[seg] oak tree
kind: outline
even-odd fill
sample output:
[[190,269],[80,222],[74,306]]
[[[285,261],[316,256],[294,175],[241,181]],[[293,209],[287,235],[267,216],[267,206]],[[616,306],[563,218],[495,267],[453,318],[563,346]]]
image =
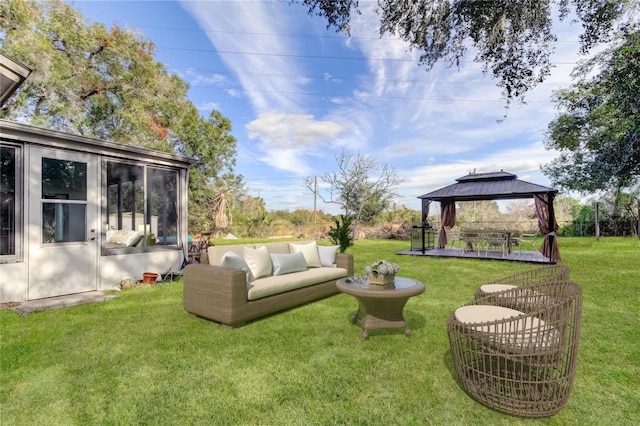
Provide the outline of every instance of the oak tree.
[[[576,70],[577,75],[583,79],[568,89],[557,92],[555,99],[559,114],[549,125],[545,141],[546,147],[560,151],[560,156],[543,167],[543,172],[559,187],[584,193],[592,193],[598,191],[614,193],[614,215],[618,215],[620,196],[624,189],[637,189],[640,181],[640,30],[626,35],[620,44],[601,53]],[[600,71],[592,77],[587,78],[587,73],[597,66]]]
[[189,156],[197,160],[190,172],[190,229],[194,231],[206,230],[215,224],[214,201],[222,189],[242,187],[242,177],[235,175],[236,140],[231,134],[231,122],[216,110],[208,118],[202,117],[187,95],[188,84],[179,77],[168,72],[164,65],[155,60],[155,45],[131,31],[114,24],[109,30],[101,23],[88,23],[86,18],[70,4],[59,0],[5,0],[0,3],[0,50],[34,70],[13,98],[9,100],[0,112],[2,118],[22,120],[41,127]]
[[[429,69],[439,60],[457,67],[466,56],[471,54],[497,82],[508,105],[515,100],[523,101],[526,92],[532,89],[549,75],[552,64],[550,59],[557,37],[553,30],[554,19],[561,20],[574,18],[582,24],[584,31],[580,36],[581,52],[586,53],[598,43],[609,41],[616,26],[633,20],[633,13],[637,13],[637,0],[608,1],[598,0],[561,0],[555,1],[499,0],[378,0],[375,10],[380,19],[379,31],[381,35],[397,36],[408,43],[409,47],[420,52],[419,63]],[[361,13],[359,0],[297,0],[308,8],[309,13],[325,17],[329,27],[334,27],[337,31],[350,33],[350,21],[352,14]]]

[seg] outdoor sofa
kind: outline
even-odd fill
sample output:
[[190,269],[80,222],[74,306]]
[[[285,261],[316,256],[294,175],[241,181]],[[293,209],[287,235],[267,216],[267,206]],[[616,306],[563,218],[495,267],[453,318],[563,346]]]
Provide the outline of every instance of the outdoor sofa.
[[322,246],[313,241],[299,242],[280,242],[215,246],[210,246],[203,254],[200,262],[185,266],[183,305],[186,311],[196,316],[212,320],[230,328],[242,326],[251,320],[332,295],[337,293],[336,280],[353,275],[354,270],[353,255],[337,252],[337,246]]

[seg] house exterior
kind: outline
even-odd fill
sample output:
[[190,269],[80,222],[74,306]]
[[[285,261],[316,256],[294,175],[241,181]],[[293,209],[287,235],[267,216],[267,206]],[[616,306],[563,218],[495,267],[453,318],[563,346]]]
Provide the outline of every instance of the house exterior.
[[143,272],[179,271],[185,258],[187,231],[187,198],[189,158],[49,130],[0,119],[1,188],[0,259],[0,302],[23,301],[96,290],[117,289],[123,276],[141,279]]
[[[185,157],[50,130],[0,119],[0,303],[25,301],[90,291],[118,288],[123,278],[142,278],[143,272],[176,272],[180,270],[186,255],[188,170],[193,161]],[[0,52],[0,108],[31,72],[27,67]]]

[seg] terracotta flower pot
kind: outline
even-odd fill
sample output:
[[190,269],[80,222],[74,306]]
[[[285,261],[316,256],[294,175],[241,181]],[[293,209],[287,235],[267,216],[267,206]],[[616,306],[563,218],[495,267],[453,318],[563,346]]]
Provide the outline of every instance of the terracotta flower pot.
[[146,284],[154,284],[157,279],[158,275],[159,274],[150,272],[146,272],[144,273],[143,274],[143,283]]

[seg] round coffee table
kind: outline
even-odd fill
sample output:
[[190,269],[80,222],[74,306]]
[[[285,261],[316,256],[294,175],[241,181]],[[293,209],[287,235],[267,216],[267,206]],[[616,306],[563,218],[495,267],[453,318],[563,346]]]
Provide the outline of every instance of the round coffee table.
[[340,292],[354,296],[358,300],[359,308],[352,322],[359,323],[363,328],[362,339],[366,340],[369,334],[369,330],[385,328],[404,328],[406,336],[411,336],[411,332],[403,316],[403,309],[409,298],[421,294],[425,291],[425,285],[417,280],[396,276],[394,288],[386,288],[379,286],[369,285],[366,275],[339,279],[336,283],[337,288]]

